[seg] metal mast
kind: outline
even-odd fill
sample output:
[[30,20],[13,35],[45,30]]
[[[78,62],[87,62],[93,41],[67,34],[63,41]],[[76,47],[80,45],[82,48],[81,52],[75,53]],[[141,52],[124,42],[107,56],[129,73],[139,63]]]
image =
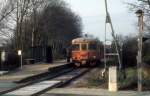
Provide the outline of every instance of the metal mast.
[[115,34],[114,28],[112,23],[110,15],[108,11],[107,0],[105,0],[106,16],[105,29],[105,38],[104,51],[104,57],[105,69],[106,67],[106,62],[107,64],[106,57],[107,56],[106,49],[106,40],[107,42],[106,36],[107,32],[106,34],[106,24],[109,23],[111,28],[112,32],[111,34],[114,40],[115,45],[115,49],[117,53],[116,55],[117,55],[119,65],[119,69],[121,69],[122,65],[121,67],[121,63],[120,56],[118,48],[117,41]]

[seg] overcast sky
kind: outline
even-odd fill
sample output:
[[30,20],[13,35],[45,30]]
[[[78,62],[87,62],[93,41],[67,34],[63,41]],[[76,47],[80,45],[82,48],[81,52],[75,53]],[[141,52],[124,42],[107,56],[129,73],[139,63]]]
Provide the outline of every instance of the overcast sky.
[[[77,14],[82,18],[83,26],[83,32],[86,33],[92,34],[97,37],[101,39],[99,40],[104,40],[105,24],[105,5],[104,0],[63,0],[66,1],[68,3],[70,8]],[[134,13],[133,11],[133,13],[129,11],[127,4],[123,3],[131,0],[108,0],[108,9],[111,16],[114,28],[116,32],[116,33],[125,35],[132,34],[136,33],[136,28],[135,23],[136,25],[137,18]],[[108,34],[110,31],[111,30],[107,30]],[[106,27],[109,29],[109,26]],[[108,37],[110,38],[109,34]]]

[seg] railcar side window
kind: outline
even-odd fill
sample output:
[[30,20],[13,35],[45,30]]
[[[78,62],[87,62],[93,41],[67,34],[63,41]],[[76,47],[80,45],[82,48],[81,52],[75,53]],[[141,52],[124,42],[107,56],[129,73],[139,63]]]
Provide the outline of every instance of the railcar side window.
[[87,44],[82,44],[81,47],[82,50],[87,50]]
[[73,44],[72,46],[72,50],[75,51],[81,50],[80,49],[79,44]]
[[97,48],[96,44],[89,44],[89,50],[96,50]]

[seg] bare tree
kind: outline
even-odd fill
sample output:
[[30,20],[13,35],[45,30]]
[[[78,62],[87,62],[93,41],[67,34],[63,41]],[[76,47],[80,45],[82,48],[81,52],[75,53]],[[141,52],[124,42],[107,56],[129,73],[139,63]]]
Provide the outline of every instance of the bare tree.
[[9,21],[9,17],[11,14],[15,9],[15,8],[12,3],[14,2],[10,0],[2,0],[4,1],[0,3],[0,31],[1,43],[5,43],[9,41],[7,40],[12,37],[12,32],[10,32],[14,29],[12,29],[9,27],[7,27],[11,24],[7,23]]
[[[31,47],[38,46],[49,45],[53,46],[53,49],[54,53],[58,53],[59,50],[59,52],[64,48],[65,48],[70,45],[72,39],[81,36],[82,32],[82,25],[80,17],[73,12],[72,12],[70,8],[68,8],[67,4],[61,0],[5,0],[6,5],[3,5],[3,10],[0,10],[0,36],[4,36],[7,37],[6,41],[9,47],[15,50],[20,49],[24,50],[24,51],[29,49]],[[5,38],[2,39],[5,40]]]
[[[15,49],[23,49],[23,41],[24,41],[22,36],[26,33],[22,31],[26,31],[21,27],[23,27],[23,23],[28,20],[25,19],[28,19],[33,12],[32,13],[34,6],[36,6],[36,10],[38,6],[43,5],[40,3],[45,1],[43,0],[5,0],[7,1],[3,8],[4,9],[0,12],[4,15],[2,15],[0,20],[5,22],[3,23],[2,21],[1,24],[5,24],[5,27],[4,25],[2,29],[1,27],[1,34],[2,32],[4,36],[5,34],[11,41],[12,39],[10,38],[14,38],[13,42]],[[34,1],[34,5],[33,3]],[[8,31],[9,29],[9,33]]]
[[81,21],[80,17],[72,12],[67,6],[67,4],[60,0],[51,0],[51,2],[49,1],[46,2],[48,3],[43,2],[42,5],[44,7],[37,8],[37,5],[36,7],[33,1],[32,4],[33,5],[34,5],[33,9],[30,11],[32,12],[30,16],[23,22],[23,26],[25,26],[21,29],[24,30],[23,41],[25,46],[24,47],[28,48],[32,46],[38,46],[49,45],[53,46],[53,52],[56,53],[57,53],[62,50],[62,47],[65,48],[70,45],[72,39],[81,36],[81,32],[82,28]]

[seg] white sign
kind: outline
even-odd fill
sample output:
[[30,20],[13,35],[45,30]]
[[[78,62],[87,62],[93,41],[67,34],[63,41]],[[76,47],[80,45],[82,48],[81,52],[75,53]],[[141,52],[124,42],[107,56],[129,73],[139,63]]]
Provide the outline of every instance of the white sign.
[[106,45],[110,45],[111,47],[112,42],[110,41],[106,41]]
[[22,55],[22,51],[20,50],[18,50],[18,55]]

